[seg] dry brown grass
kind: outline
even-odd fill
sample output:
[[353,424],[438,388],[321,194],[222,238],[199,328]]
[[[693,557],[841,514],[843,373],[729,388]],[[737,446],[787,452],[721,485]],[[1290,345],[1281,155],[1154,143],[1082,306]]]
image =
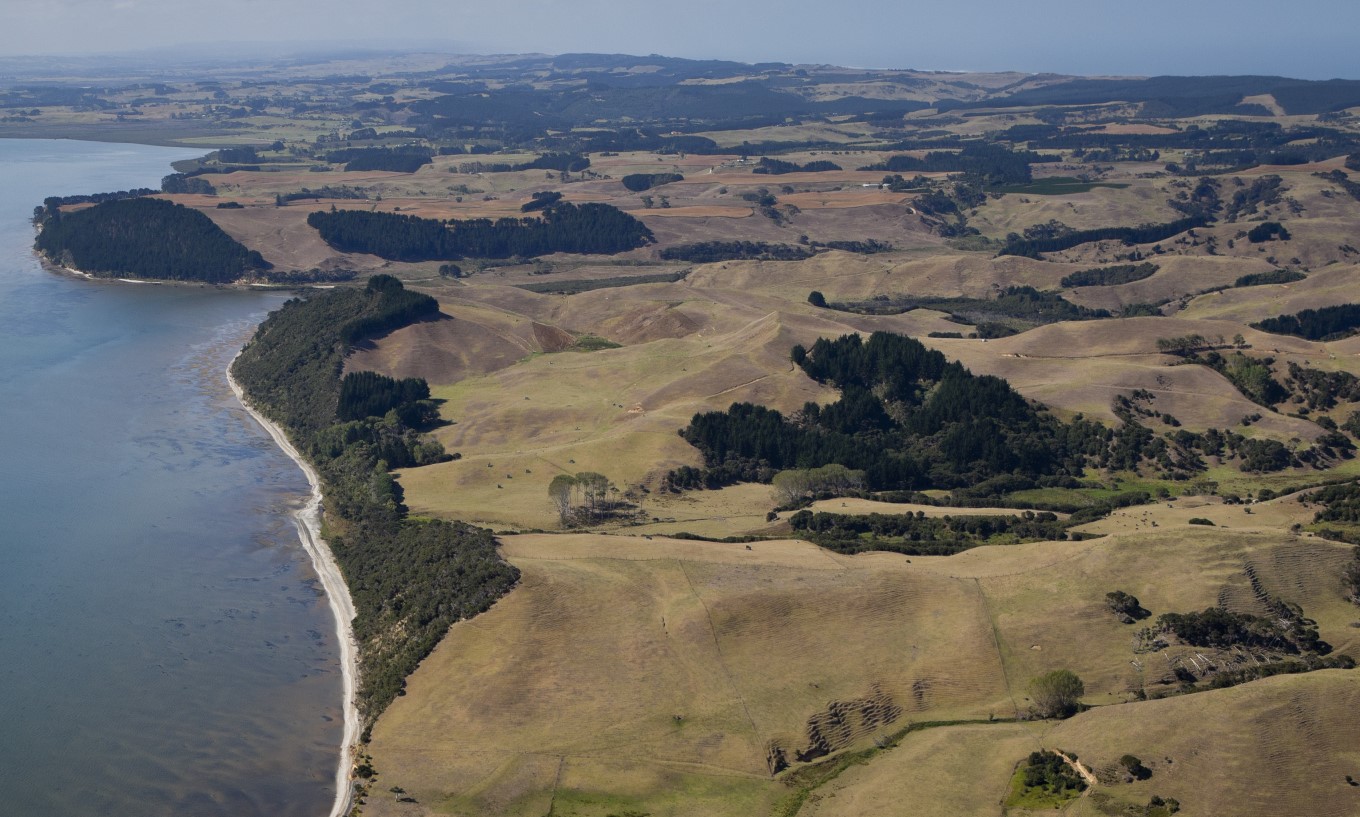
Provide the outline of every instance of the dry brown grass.
[[1278,677],[1226,690],[1093,711],[1063,723],[1045,737],[1046,744],[1075,751],[1100,774],[1110,772],[1123,754],[1134,754],[1154,771],[1150,781],[1108,787],[1116,801],[1145,803],[1153,793],[1178,799],[1185,814],[1320,815],[1340,817],[1360,811],[1360,793],[1344,779],[1360,764],[1360,753],[1350,728],[1351,714],[1360,703],[1360,689],[1352,672],[1333,670],[1304,675]]
[[[488,613],[456,627],[410,680],[410,693],[393,704],[375,731],[372,749],[384,786],[401,785],[423,803],[454,814],[536,813],[554,778],[541,772],[560,763],[577,814],[602,815],[622,804],[674,814],[744,814],[768,810],[786,790],[769,776],[765,753],[772,742],[790,751],[807,745],[806,721],[833,702],[881,694],[904,710],[889,723],[853,731],[850,745],[860,745],[905,717],[983,717],[1007,699],[989,625],[973,583],[911,572],[906,564],[845,564],[802,542],[762,542],[751,546],[587,536],[523,536],[506,539],[505,555],[524,571],[520,587]],[[689,797],[690,791],[729,788],[723,798]],[[374,800],[373,814],[401,813],[393,805]]]
[[936,729],[910,734],[900,746],[874,759],[872,763],[854,766],[809,797],[806,806],[798,812],[801,817],[847,817],[937,814],[955,817],[994,817],[1002,812],[1001,805],[1009,793],[1011,775],[1017,763],[1039,748],[1043,726],[1036,724],[979,724]]
[[[1073,301],[1103,309],[1173,298],[1165,317],[1059,323],[1000,340],[925,339],[927,333],[961,330],[935,311],[876,318],[813,308],[805,300],[814,288],[834,302],[904,295],[988,297],[1009,285],[1056,289],[1066,273],[1112,262],[1123,245],[1085,246],[1042,261],[950,250],[909,211],[909,196],[848,186],[867,173],[756,176],[720,157],[601,156],[592,169],[615,177],[559,185],[536,173],[467,176],[439,167],[367,178],[387,209],[440,217],[513,215],[533,190],[562,189],[572,201],[609,201],[646,220],[660,243],[616,259],[548,259],[565,281],[684,269],[654,263],[659,247],[701,240],[888,239],[898,251],[875,256],[828,252],[802,262],[728,262],[696,266],[682,282],[539,296],[504,283],[547,280],[528,267],[491,271],[434,286],[447,319],[400,329],[353,356],[349,366],[429,379],[450,423],[435,434],[461,460],[398,473],[413,512],[516,530],[557,528],[545,488],[555,474],[598,470],[632,493],[637,519],[568,535],[506,536],[502,546],[525,580],[490,612],[454,627],[377,726],[372,747],[381,791],[398,784],[417,797],[414,806],[376,795],[366,814],[768,815],[790,792],[765,763],[772,743],[790,752],[810,745],[808,723],[833,702],[888,698],[903,710],[891,724],[858,722],[843,747],[863,748],[909,721],[1009,717],[1025,710],[1027,681],[1050,668],[1069,667],[1085,679],[1092,710],[1062,724],[976,724],[921,731],[818,789],[799,814],[997,814],[1014,764],[1040,745],[1076,750],[1103,775],[1127,751],[1155,767],[1153,780],[1135,785],[1107,782],[1068,810],[1092,816],[1101,804],[1144,803],[1152,792],[1179,798],[1189,814],[1355,813],[1354,790],[1339,779],[1360,759],[1344,728],[1357,702],[1349,675],[1331,672],[1146,703],[1130,703],[1139,689],[1162,694],[1183,648],[1136,654],[1133,632],[1106,609],[1106,592],[1130,591],[1155,614],[1223,607],[1266,613],[1252,586],[1301,606],[1340,653],[1360,651],[1360,632],[1335,580],[1351,548],[1287,531],[1313,515],[1293,497],[1243,507],[1200,496],[1121,510],[1082,529],[1103,538],[978,548],[952,557],[840,556],[794,540],[735,545],[664,538],[671,533],[784,535],[788,523],[764,516],[775,502],[767,485],[670,495],[655,491],[666,470],[701,459],[675,432],[695,413],[747,400],[787,411],[836,397],[790,365],[789,347],[851,332],[909,332],[980,374],[996,374],[1064,416],[1078,412],[1112,422],[1111,400],[1140,388],[1187,429],[1227,428],[1293,442],[1317,436],[1316,424],[1261,409],[1215,372],[1156,353],[1159,337],[1244,334],[1254,355],[1360,374],[1360,339],[1323,344],[1251,331],[1249,321],[1352,299],[1357,266],[1339,247],[1351,239],[1357,203],[1308,174],[1337,164],[1259,170],[1282,174],[1301,215],[1286,205],[1198,232],[1216,237],[1219,251],[1165,241],[1156,276],[1127,285],[1070,290]],[[1172,220],[1170,179],[1130,179],[1130,188],[1051,197],[1010,194],[983,205],[969,221],[991,237],[1055,218],[1077,228]],[[287,265],[317,266],[335,254],[296,231],[310,206],[208,212],[228,229]],[[647,210],[616,181],[623,173],[675,170],[688,178],[660,189],[673,206]],[[787,184],[808,188],[778,198],[800,209],[785,226],[753,213],[737,192]],[[1250,272],[1309,265],[1306,282],[1193,295]],[[1230,238],[1262,218],[1284,219],[1296,239],[1260,247]],[[815,505],[835,513],[961,511],[845,499]],[[1209,475],[1239,493],[1269,481],[1215,466]],[[591,353],[563,351],[580,334],[603,336],[623,347]],[[272,179],[295,184],[358,183],[360,173]],[[242,180],[239,201],[269,203],[273,193]],[[460,183],[488,191],[455,203],[441,191]],[[849,168],[882,158],[865,154],[827,157]],[[981,117],[959,127],[978,131],[1007,125]],[[405,275],[430,275],[429,265],[396,266]]]
[[[1156,654],[1134,653],[1133,626],[1121,624],[1105,606],[1104,593],[1117,588],[1133,593],[1154,613],[1196,610],[1218,603],[1242,612],[1262,613],[1248,574],[1270,595],[1300,604],[1339,651],[1356,649],[1355,614],[1332,583],[1350,548],[1310,537],[1281,539],[1277,531],[1174,528],[1169,514],[1162,530],[1113,535],[1097,540],[980,548],[951,557],[839,556],[798,541],[765,541],[749,545],[584,534],[508,536],[503,552],[525,575],[520,586],[488,613],[454,627],[378,725],[371,748],[384,786],[401,785],[425,805],[403,812],[393,804],[375,803],[373,813],[536,814],[552,790],[579,815],[603,815],[621,808],[686,815],[767,813],[788,791],[769,777],[765,753],[771,744],[789,751],[811,745],[806,724],[832,701],[889,700],[903,711],[887,722],[861,726],[835,747],[856,748],[909,722],[1010,716],[1025,709],[1028,679],[1058,666],[1073,669],[1086,681],[1088,704],[1109,704],[1056,727],[984,724],[913,733],[900,746],[839,777],[809,801],[810,814],[885,813],[986,813],[1003,796],[1012,765],[1041,744],[1076,750],[1103,775],[1122,753],[1187,762],[1196,750],[1240,762],[1283,742],[1317,761],[1313,748],[1297,741],[1321,735],[1317,753],[1333,753],[1344,731],[1346,698],[1338,704],[1335,727],[1291,734],[1288,721],[1264,716],[1234,741],[1203,743],[1241,694],[1272,698],[1277,687],[1296,689],[1312,680],[1282,679],[1150,704],[1127,703],[1139,687],[1160,695],[1179,648]],[[1303,764],[1286,764],[1275,797],[1308,778]],[[889,782],[919,780],[911,801],[891,802]],[[1176,778],[1164,775],[1155,791],[1183,799]],[[1175,707],[1180,714],[1164,720],[1148,714],[1148,707]],[[1104,796],[1150,796],[1111,784]],[[1166,737],[1181,722],[1198,725],[1180,739]],[[1129,725],[1146,722],[1147,739],[1129,735]]]

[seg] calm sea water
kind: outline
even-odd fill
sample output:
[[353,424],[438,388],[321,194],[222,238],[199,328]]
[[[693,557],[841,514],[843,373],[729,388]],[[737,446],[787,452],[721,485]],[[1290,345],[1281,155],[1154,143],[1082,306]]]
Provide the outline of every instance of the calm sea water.
[[225,815],[324,815],[330,807],[340,731],[340,674],[331,616],[287,513],[308,490],[303,476],[236,404],[223,380],[225,366],[255,325],[282,296],[215,289],[91,282],[44,271],[32,257],[31,209],[46,196],[156,186],[173,161],[196,151],[49,140],[0,140],[0,814],[118,817]]

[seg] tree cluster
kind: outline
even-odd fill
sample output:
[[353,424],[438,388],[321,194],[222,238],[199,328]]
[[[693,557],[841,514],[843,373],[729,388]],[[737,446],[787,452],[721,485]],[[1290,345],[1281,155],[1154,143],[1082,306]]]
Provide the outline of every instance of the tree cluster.
[[137,197],[111,200],[71,213],[58,212],[45,220],[36,242],[37,249],[52,261],[98,276],[229,283],[272,267],[255,251],[248,249],[225,233],[204,213],[161,199]]
[[1277,239],[1283,241],[1290,240],[1291,236],[1287,229],[1277,222],[1267,221],[1259,224],[1248,231],[1247,238],[1250,243],[1262,243]]
[[531,195],[531,200],[520,206],[521,212],[530,212],[544,210],[556,204],[562,200],[564,194],[554,191],[549,191],[545,192],[536,192]]
[[1026,512],[1022,515],[949,516],[927,517],[924,512],[897,514],[841,514],[801,510],[791,516],[789,522],[793,529],[820,546],[843,553],[856,553],[868,551],[890,551],[913,555],[947,555],[986,544],[1065,539],[1067,525],[1050,512]]
[[622,185],[631,192],[641,192],[659,186],[675,182],[682,181],[684,177],[678,173],[657,173],[653,174],[627,174],[621,180]]
[[1161,268],[1153,262],[1144,262],[1139,264],[1128,264],[1089,269],[1070,274],[1061,279],[1060,285],[1065,288],[1092,286],[1111,286],[1129,283],[1149,278]]
[[1217,607],[1207,608],[1203,611],[1181,614],[1169,612],[1158,617],[1156,624],[1158,630],[1171,633],[1187,644],[1200,647],[1229,648],[1237,646],[1291,654],[1311,653],[1323,656],[1331,652],[1331,646],[1319,638],[1316,622],[1304,617],[1296,606],[1278,603],[1281,608],[1275,616],[1268,618],[1233,612]]
[[129,190],[92,194],[83,194],[47,197],[39,211],[43,217],[54,216],[61,207],[79,204],[90,203],[97,204],[110,201],[156,195],[158,191],[150,188],[138,188]]
[[837,496],[863,489],[865,476],[862,471],[855,471],[835,463],[812,469],[792,469],[779,472],[772,477],[771,484],[777,501],[781,506],[794,505],[805,499],[814,498],[824,494]]
[[[337,416],[342,421],[360,420],[369,417],[381,417],[396,409],[401,416],[401,409],[416,403],[429,400],[430,392],[426,380],[419,378],[406,378],[399,380],[370,371],[348,372],[341,381],[337,407]],[[407,413],[407,417],[414,419],[420,415]],[[419,421],[405,423],[411,426],[420,425]]]
[[1021,781],[1026,788],[1036,788],[1055,796],[1070,796],[1083,791],[1087,788],[1086,781],[1055,752],[1045,750],[1031,753],[1022,768]]
[[1284,269],[1276,269],[1265,272],[1248,274],[1238,277],[1233,284],[1234,288],[1276,284],[1284,284],[1296,282],[1306,279],[1307,275],[1301,271]]
[[800,165],[796,163],[766,157],[762,157],[752,172],[756,174],[779,175],[801,172],[817,172],[838,171],[842,169],[839,165],[827,160],[816,160]]
[[611,516],[624,504],[618,488],[604,475],[594,472],[581,472],[574,475],[558,473],[549,484],[548,495],[559,515],[559,520],[564,527],[572,524],[583,523],[587,524]]
[[1360,328],[1360,304],[1341,304],[1314,309],[1307,309],[1291,315],[1281,315],[1251,324],[1252,327],[1269,333],[1290,335],[1316,341],[1333,340],[1348,336]]
[[811,257],[814,253],[809,249],[798,245],[739,240],[735,241],[709,241],[665,247],[660,252],[660,257],[664,260],[686,261],[692,263],[710,263],[733,260],[775,260],[782,261],[801,260]]
[[761,472],[813,468],[835,463],[865,473],[865,484],[870,490],[944,488],[975,484],[1003,473],[1034,477],[1044,474],[1081,474],[1087,456],[1106,446],[1108,431],[1084,420],[1066,424],[1038,411],[999,378],[975,375],[911,338],[880,332],[865,340],[856,334],[817,342],[810,351],[795,346],[793,359],[811,378],[840,388],[841,400],[826,406],[809,403],[793,419],[760,405],[734,404],[728,411],[697,414],[680,434],[703,452],[707,466],[732,479],[758,478]]
[[613,254],[641,247],[654,239],[650,230],[638,220],[611,205],[596,203],[577,205],[561,202],[544,208],[542,218],[514,218],[441,221],[400,214],[346,210],[310,213],[308,222],[330,246],[343,252],[371,253],[387,259],[403,261],[458,260],[469,257],[499,259],[515,257],[532,257],[561,252],[570,253]]
[[542,170],[553,170],[561,172],[579,172],[589,168],[591,162],[589,158],[578,154],[568,153],[547,153],[536,157],[528,162],[511,165],[511,171]]
[[345,163],[345,171],[384,171],[408,173],[416,172],[420,167],[431,163],[432,149],[416,146],[390,148],[378,147],[349,148],[330,152],[325,156],[328,163]]
[[1150,224],[1137,227],[1118,227],[1087,230],[1072,230],[1062,235],[1039,239],[1012,239],[1000,250],[999,255],[1015,255],[1040,259],[1042,253],[1067,250],[1085,243],[1097,241],[1119,241],[1127,245],[1142,244],[1159,242],[1192,229],[1206,226],[1211,220],[1204,216],[1195,216],[1163,224]]

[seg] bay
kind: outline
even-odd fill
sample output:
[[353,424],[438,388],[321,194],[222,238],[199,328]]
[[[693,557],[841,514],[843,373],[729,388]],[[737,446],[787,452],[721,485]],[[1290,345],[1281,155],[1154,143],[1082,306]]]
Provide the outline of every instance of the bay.
[[223,370],[261,318],[284,299],[278,293],[89,281],[44,270],[32,255],[32,209],[48,196],[156,186],[171,162],[202,151],[50,140],[0,140],[0,603],[0,781],[3,813],[114,817],[122,815],[320,815],[329,810],[340,731],[340,677],[334,623],[288,514],[308,491],[304,477],[234,401]]

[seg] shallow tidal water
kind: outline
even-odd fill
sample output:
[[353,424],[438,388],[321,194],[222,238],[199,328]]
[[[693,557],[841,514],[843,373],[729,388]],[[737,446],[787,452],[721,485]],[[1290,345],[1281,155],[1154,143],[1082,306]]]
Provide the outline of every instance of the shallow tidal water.
[[206,288],[94,282],[45,271],[32,255],[32,209],[48,196],[157,186],[173,161],[202,151],[53,140],[0,140],[0,736],[0,814],[86,817],[325,815],[331,805],[341,728],[339,663],[330,611],[288,514],[308,492],[305,478],[234,400],[223,376],[227,364],[265,313],[283,302],[283,295]]

